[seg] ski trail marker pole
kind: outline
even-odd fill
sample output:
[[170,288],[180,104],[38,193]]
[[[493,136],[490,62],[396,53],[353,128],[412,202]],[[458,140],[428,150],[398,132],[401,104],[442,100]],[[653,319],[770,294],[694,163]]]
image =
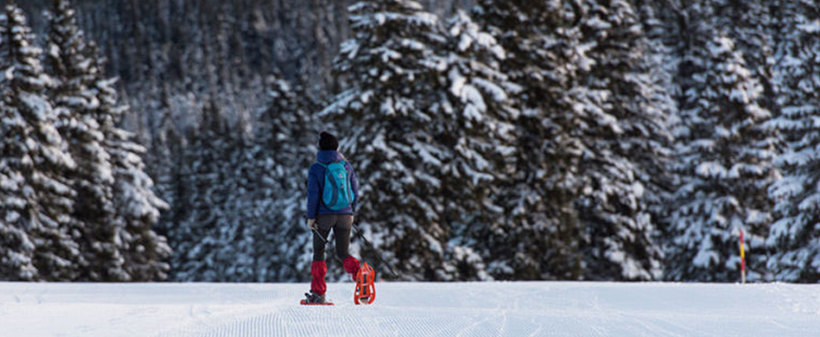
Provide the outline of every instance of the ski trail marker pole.
[[746,282],[746,265],[745,256],[744,237],[744,233],[742,229],[740,231],[740,247],[741,269],[741,273],[742,283],[745,284]]

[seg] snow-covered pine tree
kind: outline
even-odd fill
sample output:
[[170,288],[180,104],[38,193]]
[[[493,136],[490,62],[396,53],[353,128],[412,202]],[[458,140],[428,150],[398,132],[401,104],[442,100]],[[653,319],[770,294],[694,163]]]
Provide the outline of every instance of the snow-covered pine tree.
[[42,51],[31,43],[33,39],[22,10],[12,3],[5,7],[5,17],[0,26],[0,69],[4,75],[0,87],[2,115],[0,156],[0,194],[3,198],[0,219],[0,228],[3,232],[3,245],[0,249],[0,278],[10,280],[70,281],[78,278],[80,266],[85,264],[77,243],[80,233],[70,231],[68,227],[75,193],[67,176],[76,166],[69,153],[63,151],[65,143],[54,125],[57,117],[46,95],[46,88],[52,80],[44,73],[39,58]]
[[523,89],[515,98],[521,108],[521,116],[516,120],[517,134],[514,177],[503,187],[500,199],[504,202],[507,220],[503,227],[497,228],[487,242],[496,258],[489,265],[490,273],[497,279],[578,279],[582,277],[582,268],[580,246],[581,234],[579,217],[573,205],[580,189],[578,169],[584,145],[581,141],[583,122],[574,109],[580,106],[577,87],[580,69],[588,66],[590,61],[585,55],[585,47],[579,44],[581,33],[576,24],[581,10],[574,1],[553,1],[535,2],[519,0],[503,1],[480,0],[474,11],[485,29],[493,35],[508,53],[501,65],[502,72]]
[[423,10],[418,2],[405,0],[360,1],[349,8],[353,37],[344,43],[333,67],[343,81],[342,87],[347,89],[338,95],[322,113],[329,116],[342,142],[342,151],[355,167],[360,183],[359,226],[401,278],[409,280],[452,280],[454,270],[445,257],[450,230],[443,215],[447,205],[441,194],[442,183],[439,173],[445,171],[446,160],[452,151],[436,138],[446,117],[436,107],[441,93],[436,90],[437,80],[446,69],[446,62],[437,52],[445,41],[445,33],[437,17]]
[[688,34],[692,40],[684,62],[691,71],[692,85],[684,88],[685,102],[681,109],[681,125],[675,128],[678,145],[675,168],[682,181],[674,196],[676,201],[671,210],[672,236],[666,251],[665,278],[671,280],[706,281],[733,281],[739,278],[738,230],[745,230],[748,250],[747,259],[750,280],[767,279],[765,242],[771,220],[772,202],[766,191],[780,174],[773,164],[778,138],[763,124],[771,117],[770,112],[759,105],[762,87],[749,70],[731,38],[714,27],[710,7],[695,4],[687,9],[690,27]]
[[663,176],[654,176],[665,171],[664,165],[671,143],[671,134],[667,131],[665,111],[671,108],[659,104],[670,102],[668,98],[654,97],[664,92],[652,75],[650,53],[648,39],[635,8],[626,1],[615,0],[609,1],[588,0],[583,3],[585,13],[580,18],[581,29],[584,35],[582,43],[587,49],[586,54],[592,62],[588,70],[584,70],[583,88],[578,92],[585,104],[575,112],[584,122],[578,131],[583,132],[584,151],[579,170],[585,184],[577,204],[584,231],[583,247],[585,266],[584,278],[596,280],[652,280],[660,278],[662,250],[655,238],[657,225],[650,213],[644,198],[648,189],[657,195],[663,185]]
[[[162,213],[159,221],[154,227],[157,234],[168,237],[169,243],[173,241],[170,234],[186,218],[189,211],[187,192],[190,187],[189,175],[184,172],[188,167],[185,163],[186,158],[187,139],[180,130],[183,116],[179,111],[184,111],[187,102],[177,97],[172,97],[171,88],[166,84],[162,84],[161,97],[157,103],[158,129],[152,133],[151,146],[145,158],[146,171],[155,183],[156,196],[169,204],[168,210]],[[193,100],[195,96],[189,96]]]
[[[261,222],[255,209],[256,202],[254,193],[257,189],[255,172],[254,147],[248,114],[242,112],[238,120],[226,136],[228,136],[223,168],[226,181],[222,182],[225,195],[225,204],[221,206],[225,209],[226,227],[219,228],[217,233],[220,246],[213,252],[215,262],[222,273],[218,281],[233,282],[265,281],[256,278],[258,258],[256,251],[258,237],[254,235],[261,225],[272,225],[267,223]],[[270,241],[261,244],[272,244]]]
[[193,200],[191,195],[195,190],[193,184],[194,178],[191,172],[192,166],[190,162],[192,157],[188,152],[193,150],[189,143],[194,136],[182,135],[172,132],[169,136],[169,151],[173,156],[170,173],[171,183],[169,187],[169,196],[170,208],[163,222],[160,228],[165,230],[164,234],[173,253],[170,260],[171,264],[169,279],[175,281],[180,279],[177,274],[178,263],[184,260],[180,252],[180,247],[189,233],[187,226],[192,208],[191,204]]
[[106,79],[103,73],[105,66],[94,44],[90,44],[86,56],[95,71],[94,74],[85,85],[93,90],[99,103],[94,113],[104,137],[104,148],[109,154],[114,181],[113,190],[115,215],[113,227],[117,228],[114,240],[122,258],[127,280],[136,282],[161,281],[168,279],[169,267],[168,261],[172,253],[165,237],[157,234],[154,229],[159,220],[161,211],[166,210],[170,207],[153,192],[153,182],[146,172],[143,160],[147,149],[133,141],[134,135],[118,126],[128,111],[128,107],[120,104],[115,86],[116,79]]
[[[154,129],[149,132],[150,136],[150,148],[145,158],[145,164],[149,175],[155,182],[157,195],[162,199],[167,201],[169,204],[173,204],[171,189],[172,184],[171,175],[174,159],[171,150],[172,145],[169,141],[169,134],[176,131],[173,122],[173,112],[170,89],[168,84],[161,84],[160,97],[156,102],[155,110],[156,120]],[[164,219],[171,214],[167,212],[163,214]],[[150,129],[152,123],[148,123]]]
[[640,12],[640,18],[648,39],[648,50],[644,61],[651,85],[646,88],[649,92],[644,94],[649,100],[642,105],[649,115],[661,116],[664,123],[660,139],[651,139],[652,150],[645,152],[650,156],[639,158],[650,159],[639,161],[644,173],[636,175],[638,179],[644,182],[643,201],[656,226],[654,235],[657,245],[662,246],[665,241],[665,234],[669,226],[668,205],[674,191],[674,185],[677,180],[674,172],[670,169],[674,155],[674,136],[670,128],[678,123],[679,113],[676,99],[679,95],[679,87],[673,80],[678,71],[680,59],[676,53],[676,47],[665,45],[676,29],[668,27],[672,24],[663,20],[671,20],[667,17],[674,14],[674,9],[667,3],[660,3],[648,0],[636,0],[635,5]]
[[[21,223],[21,206],[25,206],[26,200],[21,198],[25,181],[20,171],[8,166],[9,162],[3,159],[0,163],[0,197],[3,202],[0,209],[3,219],[0,223],[0,280],[9,281],[28,281],[37,280],[38,272],[34,264],[34,257],[35,244],[29,232]],[[4,125],[0,130],[0,136],[6,137],[7,131]],[[5,25],[5,16],[0,16],[0,25]],[[4,109],[3,103],[0,101],[0,109]]]
[[774,114],[778,114],[779,107],[776,101],[774,64],[775,65],[774,51],[776,47],[774,43],[775,35],[773,31],[774,27],[771,12],[776,11],[786,3],[791,1],[755,0],[734,1],[730,0],[710,0],[704,1],[705,5],[710,5],[714,7],[718,27],[726,32],[728,36],[735,41],[736,48],[741,54],[752,76],[759,82],[763,89],[759,103],[764,108],[770,111]]
[[294,88],[289,82],[283,79],[278,75],[271,75],[268,80],[268,105],[258,117],[259,125],[256,130],[257,147],[255,155],[263,173],[262,179],[265,186],[276,186],[272,190],[266,191],[265,196],[275,199],[275,195],[284,192],[275,190],[292,188],[287,184],[294,182],[292,178],[301,177],[297,183],[304,186],[304,173],[307,168],[315,159],[315,144],[317,140],[317,130],[322,129],[312,117],[310,104],[302,104],[311,101],[299,87]]
[[173,232],[174,252],[172,263],[176,281],[202,281],[213,282],[220,281],[224,274],[215,260],[216,254],[221,244],[218,240],[220,231],[229,229],[226,201],[227,195],[224,189],[230,177],[225,177],[224,161],[227,150],[227,122],[223,113],[218,107],[212,97],[202,111],[202,119],[190,142],[190,148],[188,152],[192,189],[189,194],[190,214]]
[[96,76],[97,70],[87,57],[86,44],[82,31],[78,28],[74,12],[68,0],[54,0],[49,17],[50,27],[47,44],[46,65],[54,79],[50,94],[58,115],[58,129],[68,144],[68,148],[77,165],[71,176],[76,195],[72,215],[71,227],[83,234],[79,241],[82,252],[88,265],[83,267],[80,281],[124,281],[129,280],[117,242],[117,236],[121,229],[116,226],[113,198],[114,178],[109,154],[103,146],[104,135],[96,118],[96,113],[99,103],[93,89],[87,86]]
[[[0,201],[0,240],[0,279],[8,281],[27,281],[35,279],[38,273],[33,260],[35,247],[32,239],[20,218],[24,211],[26,200],[22,198],[22,189],[26,183],[19,167],[11,167],[11,160],[7,155],[5,141],[0,146],[3,156],[0,160]],[[0,102],[0,110],[3,122],[0,126],[0,136],[3,140],[13,135],[8,132],[14,128],[14,124],[24,122],[19,118],[15,121],[5,106],[5,98],[9,93],[10,87],[3,77],[1,82],[3,86],[0,94],[3,98]],[[3,42],[7,35],[8,20],[4,11],[0,16],[0,30],[3,34],[0,40],[0,56],[0,70],[5,70],[8,65],[6,60],[9,56]]]
[[784,178],[770,188],[772,198],[776,200],[775,217],[767,243],[773,253],[768,264],[777,281],[820,283],[820,6],[815,1],[803,0],[788,3],[786,8],[782,8],[783,20],[781,28],[782,43],[779,47],[779,61],[776,67],[783,80],[780,86],[782,114],[775,119],[770,124],[781,132],[789,144],[784,154],[778,158],[778,165],[783,171]]
[[111,111],[111,121],[107,121],[102,124],[107,150],[110,154],[115,181],[114,188],[114,204],[118,214],[116,222],[120,226],[116,238],[117,243],[123,259],[123,263],[129,281],[162,281],[168,278],[169,266],[167,262],[172,253],[165,237],[157,234],[153,227],[158,223],[161,211],[168,209],[168,205],[154,194],[152,179],[147,175],[142,159],[145,155],[146,149],[133,141],[134,135],[116,126],[112,120],[119,120],[127,108],[119,105],[116,100],[116,92],[113,88],[115,80],[102,80],[97,81],[97,88],[100,92],[101,114],[106,110]]
[[[310,262],[312,258],[312,236],[304,222],[304,206],[307,196],[306,186],[307,168],[315,159],[317,136],[322,126],[312,116],[313,107],[303,103],[311,101],[305,92],[275,74],[268,78],[268,107],[261,112],[257,129],[255,157],[257,190],[255,196],[259,222],[256,233],[255,251],[258,259],[258,279],[284,281],[304,280],[309,274]],[[330,268],[331,274],[341,272],[341,268]],[[335,260],[329,256],[330,261]]]
[[460,279],[490,279],[484,268],[483,258],[492,259],[495,255],[493,247],[487,246],[485,240],[503,220],[503,208],[495,205],[492,194],[497,182],[509,179],[515,147],[515,129],[513,124],[519,113],[508,93],[516,93],[520,90],[500,70],[500,62],[506,58],[505,51],[489,33],[483,31],[466,13],[459,11],[447,21],[448,42],[444,51],[448,68],[439,83],[446,86],[439,91],[445,93],[436,107],[438,114],[445,116],[441,134],[436,136],[446,147],[454,150],[445,160],[442,175],[442,191],[446,206],[444,212],[446,219],[453,231],[453,240],[449,241],[450,259],[456,261]]

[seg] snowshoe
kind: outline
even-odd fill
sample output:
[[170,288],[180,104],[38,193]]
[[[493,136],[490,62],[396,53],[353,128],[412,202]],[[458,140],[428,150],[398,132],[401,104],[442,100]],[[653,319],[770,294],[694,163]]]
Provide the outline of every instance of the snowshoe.
[[334,303],[326,301],[325,294],[320,295],[310,291],[309,293],[305,293],[306,299],[301,300],[300,305],[334,305]]
[[354,301],[356,305],[365,304],[369,305],[373,303],[375,299],[375,287],[374,283],[375,275],[373,268],[369,264],[364,262],[355,276],[356,284],[357,282],[354,297]]

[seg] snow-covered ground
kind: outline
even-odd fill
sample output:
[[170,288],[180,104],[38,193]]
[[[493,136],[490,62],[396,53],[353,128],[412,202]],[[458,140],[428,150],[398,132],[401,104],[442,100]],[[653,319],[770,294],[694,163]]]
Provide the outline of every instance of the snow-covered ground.
[[760,285],[710,284],[515,282],[491,283],[377,283],[377,299],[373,306],[355,306],[352,302],[352,283],[331,283],[328,295],[337,303],[330,307],[309,307],[297,305],[307,284],[60,284],[0,283],[0,337],[72,336],[229,336],[233,337],[272,336],[633,336],[820,336],[820,286],[773,284]]

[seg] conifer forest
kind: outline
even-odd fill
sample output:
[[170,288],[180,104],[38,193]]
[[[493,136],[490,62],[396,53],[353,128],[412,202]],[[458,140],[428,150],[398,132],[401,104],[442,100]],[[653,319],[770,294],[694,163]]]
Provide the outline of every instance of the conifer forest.
[[[341,151],[356,170],[360,195],[350,252],[373,265],[384,280],[425,281],[556,280],[740,282],[740,231],[744,232],[745,262],[749,282],[820,282],[820,2],[807,0],[0,0],[0,281],[114,281],[305,282],[310,279],[312,235],[305,223],[307,169],[316,159],[320,131],[338,136]],[[327,258],[331,280],[348,277],[329,249]]]

